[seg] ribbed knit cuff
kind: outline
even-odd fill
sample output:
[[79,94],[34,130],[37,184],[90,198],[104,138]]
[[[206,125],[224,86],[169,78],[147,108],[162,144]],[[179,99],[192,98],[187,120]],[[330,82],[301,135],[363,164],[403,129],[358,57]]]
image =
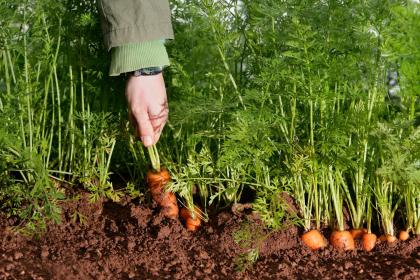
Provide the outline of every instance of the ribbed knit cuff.
[[167,52],[163,40],[155,40],[146,42],[129,44],[112,48],[111,53],[111,63],[109,75],[112,76],[117,76],[123,73],[131,72],[143,68],[163,66],[166,66],[170,64]]

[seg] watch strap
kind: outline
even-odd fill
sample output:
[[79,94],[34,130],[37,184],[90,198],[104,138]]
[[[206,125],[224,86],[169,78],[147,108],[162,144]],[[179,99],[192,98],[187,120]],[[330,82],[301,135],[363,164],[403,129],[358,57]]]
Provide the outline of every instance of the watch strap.
[[156,67],[149,67],[136,70],[130,73],[135,77],[144,76],[151,76],[156,75],[162,73],[163,69],[163,67],[160,66]]

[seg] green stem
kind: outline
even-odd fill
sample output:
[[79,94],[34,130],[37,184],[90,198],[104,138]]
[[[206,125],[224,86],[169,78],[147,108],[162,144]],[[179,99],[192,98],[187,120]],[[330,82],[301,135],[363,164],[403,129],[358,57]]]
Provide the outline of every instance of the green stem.
[[61,94],[59,86],[57,71],[56,65],[53,66],[55,85],[56,89],[55,90],[56,94],[57,106],[58,136],[58,148],[57,146],[58,152],[58,159],[59,169],[61,172],[63,164],[62,155],[62,119],[63,121],[61,110]]
[[157,172],[159,172],[161,171],[160,160],[158,152],[156,145],[154,145],[152,146],[147,148],[151,162],[153,170]]
[[28,61],[27,44],[27,37],[25,32],[24,37],[24,67],[25,85],[25,89],[27,108],[27,120],[29,131],[29,146],[31,154],[30,153],[30,158],[32,158],[33,144],[33,130],[32,119],[31,106],[31,102],[29,84],[29,68],[28,70],[29,65]]
[[70,140],[70,150],[69,167],[69,171],[71,172],[73,168],[74,153],[75,147],[75,132],[74,113],[75,101],[74,94],[75,96],[74,89],[74,85],[72,68],[70,65],[69,69],[70,77],[70,110],[69,114]]
[[367,232],[368,233],[370,234],[371,232],[371,228],[372,212],[372,206],[370,201],[368,201],[366,215]]
[[87,130],[86,126],[87,118],[85,107],[84,86],[83,70],[81,67],[80,72],[80,80],[81,86],[80,84],[81,98],[82,116],[83,138],[82,142],[83,150],[83,164],[82,168],[84,177],[86,174],[87,165],[89,161],[89,158],[87,148]]
[[236,82],[234,77],[233,76],[229,66],[226,58],[223,52],[221,47],[220,47],[218,38],[215,26],[214,25],[213,19],[209,14],[209,20],[214,39],[216,42],[216,46],[219,54],[222,60],[223,65],[228,75],[236,94],[237,94],[240,102],[245,111],[246,110],[246,106],[245,105],[242,97],[240,93]]
[[7,52],[4,50],[2,53],[3,60],[5,73],[6,91],[8,97],[12,96],[11,95],[11,84],[9,72],[7,56]]
[[340,193],[340,189],[342,185],[344,182],[342,181],[342,177],[339,171],[334,172],[331,166],[330,165],[328,174],[330,190],[331,194],[332,201],[335,213],[337,225],[339,231],[344,231],[344,226],[343,205],[342,194]]

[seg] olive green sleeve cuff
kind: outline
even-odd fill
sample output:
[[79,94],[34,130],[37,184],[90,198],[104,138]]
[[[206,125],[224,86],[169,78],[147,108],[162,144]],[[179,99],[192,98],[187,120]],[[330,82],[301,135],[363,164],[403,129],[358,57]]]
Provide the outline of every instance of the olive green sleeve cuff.
[[123,73],[131,72],[143,68],[163,66],[167,66],[170,64],[167,52],[164,44],[164,40],[154,40],[156,41],[151,41],[139,43],[133,43],[112,48],[111,51],[111,62],[109,76],[117,76]]

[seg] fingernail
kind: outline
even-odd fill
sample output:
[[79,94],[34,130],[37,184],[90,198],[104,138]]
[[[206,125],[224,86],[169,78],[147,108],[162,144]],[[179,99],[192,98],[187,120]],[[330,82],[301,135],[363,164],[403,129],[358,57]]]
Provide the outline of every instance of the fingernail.
[[152,137],[150,136],[145,136],[141,137],[141,139],[143,143],[146,147],[151,146],[152,146],[153,142]]

